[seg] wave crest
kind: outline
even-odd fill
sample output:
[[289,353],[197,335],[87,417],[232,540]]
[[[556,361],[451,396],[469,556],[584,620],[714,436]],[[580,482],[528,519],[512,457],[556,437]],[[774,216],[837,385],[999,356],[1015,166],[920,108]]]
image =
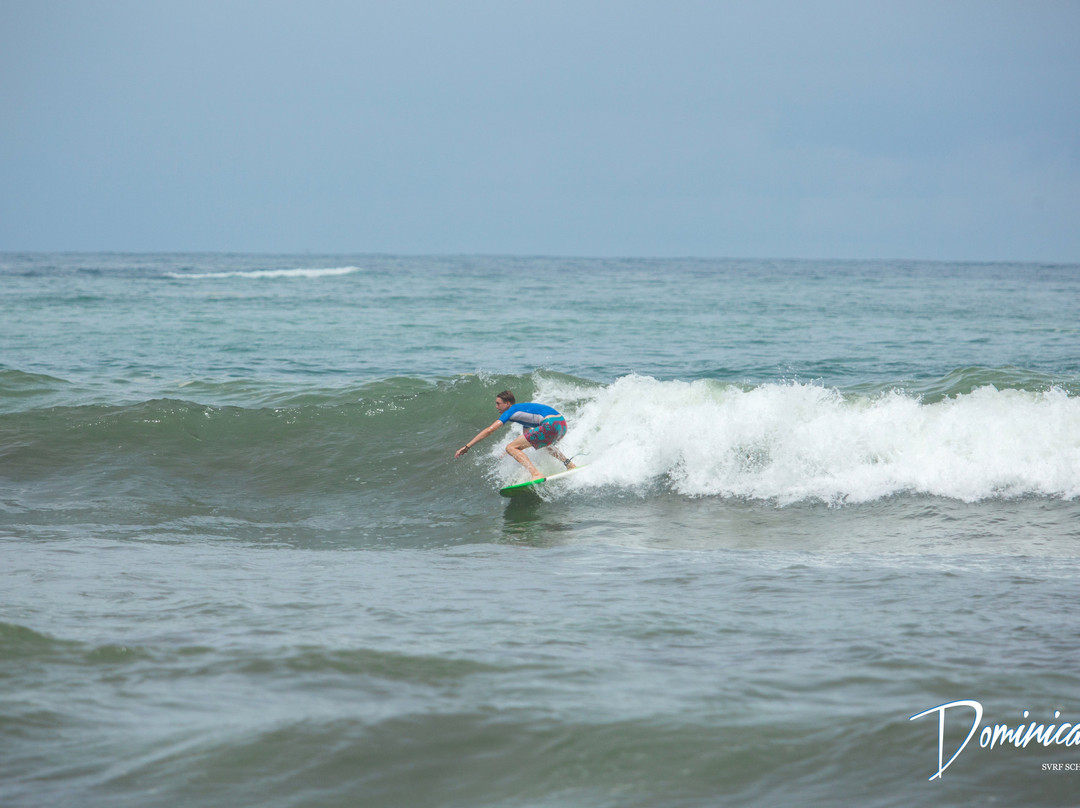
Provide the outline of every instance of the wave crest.
[[230,278],[253,279],[293,279],[302,278],[307,279],[347,275],[360,271],[360,267],[348,266],[333,268],[303,268],[264,270],[212,272],[206,273],[181,273],[173,272],[167,273],[167,277],[175,279],[189,280],[194,279],[225,279]]

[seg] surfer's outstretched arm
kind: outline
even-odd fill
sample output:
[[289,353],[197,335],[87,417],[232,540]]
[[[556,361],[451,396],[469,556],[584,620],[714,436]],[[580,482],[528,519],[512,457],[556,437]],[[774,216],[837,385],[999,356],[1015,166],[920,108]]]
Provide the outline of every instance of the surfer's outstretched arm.
[[459,458],[466,453],[474,445],[487,437],[499,429],[503,424],[502,420],[497,420],[491,425],[480,432],[471,440],[455,452],[455,458]]

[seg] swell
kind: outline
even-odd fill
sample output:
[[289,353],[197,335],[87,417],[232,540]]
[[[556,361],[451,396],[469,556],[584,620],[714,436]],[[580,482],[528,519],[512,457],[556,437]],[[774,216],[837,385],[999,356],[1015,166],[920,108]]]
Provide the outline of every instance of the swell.
[[143,668],[152,669],[155,676],[171,679],[226,676],[260,676],[363,677],[414,684],[438,685],[456,682],[473,675],[517,672],[522,669],[520,665],[500,666],[466,658],[458,659],[434,655],[406,654],[367,648],[329,649],[315,644],[278,649],[272,654],[234,649],[223,651],[200,645],[152,646],[101,644],[59,639],[22,625],[0,621],[0,655],[9,676],[18,668],[26,671],[28,665],[44,663],[77,667],[92,666],[113,672],[132,671],[143,674]]
[[[919,776],[933,762],[929,743],[907,725],[902,711],[855,718],[823,712],[747,722],[724,716],[674,716],[651,720],[562,720],[516,709],[451,710],[372,720],[357,716],[351,704],[341,717],[280,721],[240,731],[228,726],[194,733],[180,731],[116,749],[111,757],[91,746],[80,753],[83,769],[30,792],[30,777],[14,779],[16,805],[30,805],[44,793],[61,803],[78,791],[82,805],[138,804],[146,806],[248,804],[315,804],[329,806],[506,806],[510,805],[657,806],[854,804],[872,806],[940,804],[941,795],[919,784]],[[1021,755],[1004,756],[991,773],[951,772],[953,787],[989,800],[1003,795],[1014,802],[1030,796],[1036,778],[1026,773],[1035,765]]]

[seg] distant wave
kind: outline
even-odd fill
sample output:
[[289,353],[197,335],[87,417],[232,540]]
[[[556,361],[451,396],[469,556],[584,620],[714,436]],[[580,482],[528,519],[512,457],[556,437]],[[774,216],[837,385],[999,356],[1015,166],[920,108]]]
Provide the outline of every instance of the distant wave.
[[361,271],[359,267],[349,266],[334,268],[303,268],[268,270],[215,272],[207,273],[179,273],[175,272],[167,273],[167,277],[186,280],[193,279],[215,279],[236,278],[259,279],[302,278],[315,278],[346,275]]

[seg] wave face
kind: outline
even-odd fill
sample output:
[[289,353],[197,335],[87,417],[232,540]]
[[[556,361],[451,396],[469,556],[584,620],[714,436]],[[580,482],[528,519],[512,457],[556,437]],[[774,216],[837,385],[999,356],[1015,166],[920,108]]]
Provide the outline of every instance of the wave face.
[[[493,395],[505,387],[561,408],[571,421],[563,449],[592,468],[565,484],[565,491],[600,495],[612,488],[637,495],[664,493],[687,497],[722,497],[790,504],[795,502],[862,503],[898,495],[929,495],[966,501],[1033,496],[1070,499],[1080,496],[1080,399],[1057,385],[1034,390],[978,386],[966,392],[942,392],[942,382],[927,385],[939,391],[930,398],[899,390],[856,394],[799,382],[740,385],[707,380],[683,382],[630,374],[608,385],[540,371],[527,376],[467,377],[435,381],[404,377],[337,389],[291,389],[253,383],[184,383],[180,390],[206,400],[259,400],[256,406],[164,398],[127,405],[56,406],[0,415],[0,457],[7,479],[23,484],[77,485],[102,495],[117,490],[137,496],[222,496],[223,492],[261,498],[383,494],[431,499],[453,495],[456,485],[504,485],[520,472],[502,450],[513,428],[498,433],[467,461],[448,461],[452,450],[494,420]],[[9,372],[0,379],[0,392],[22,407],[26,396],[59,396],[62,381]],[[966,389],[970,373],[955,376],[953,386]],[[554,462],[543,453],[536,460],[548,472]]]

